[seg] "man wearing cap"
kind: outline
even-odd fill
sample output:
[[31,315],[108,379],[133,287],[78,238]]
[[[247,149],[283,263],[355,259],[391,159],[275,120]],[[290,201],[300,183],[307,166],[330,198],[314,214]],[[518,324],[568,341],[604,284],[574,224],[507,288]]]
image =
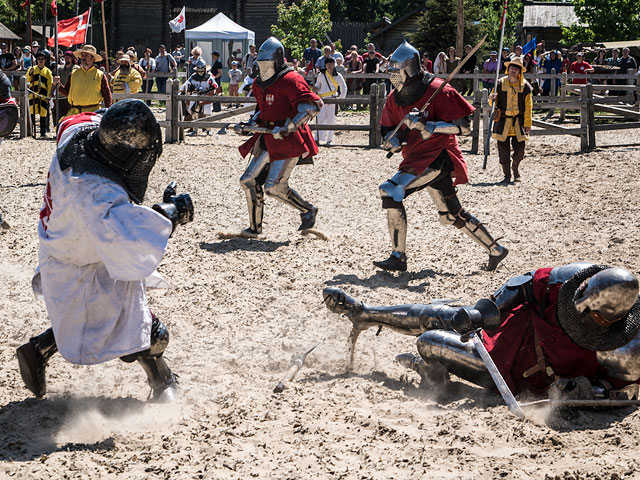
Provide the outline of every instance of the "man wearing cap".
[[510,50],[508,47],[504,47],[501,53],[500,61],[498,65],[498,69],[501,73],[503,70],[506,74],[506,62],[510,62]]
[[14,54],[9,51],[6,43],[2,42],[0,45],[0,70],[6,71],[10,71],[17,70],[18,66],[16,58]]
[[495,76],[498,66],[497,51],[490,51],[490,58],[486,60],[483,64],[483,74],[490,75],[490,78],[483,78],[483,88],[486,88],[490,93],[493,89],[495,84]]
[[553,384],[565,387],[564,393],[570,394],[567,379],[574,379],[574,384],[587,384],[581,393],[584,399],[605,398],[616,389],[640,379],[640,300],[638,296],[638,279],[627,269],[583,262],[578,262],[553,268],[542,268],[511,278],[491,295],[472,306],[453,306],[441,300],[430,304],[415,304],[388,306],[371,306],[349,296],[339,288],[325,288],[322,295],[329,311],[346,315],[352,323],[354,334],[373,327],[385,327],[406,335],[418,336],[417,347],[420,357],[410,354],[401,354],[395,360],[421,374],[426,385],[436,380],[436,375],[446,381],[449,372],[482,387],[493,388],[493,382],[474,345],[463,338],[470,332],[482,328],[479,337],[513,394],[527,392],[544,396]]
[[[173,72],[177,69],[177,64],[174,58],[171,54],[167,53],[165,45],[160,45],[158,50],[159,52],[155,59],[156,66],[154,71],[161,73],[166,73]],[[166,85],[167,77],[156,77],[156,82],[158,93],[166,93]]]
[[[595,70],[591,65],[584,60],[584,53],[579,51],[576,55],[576,60],[570,65],[569,69],[569,73],[578,74],[584,74],[593,73]],[[572,80],[572,84],[587,84],[587,78],[577,78]]]
[[30,92],[29,97],[29,102],[32,125],[32,133],[35,138],[35,120],[37,114],[40,118],[40,136],[45,138],[48,127],[49,99],[53,82],[53,78],[51,70],[46,65],[46,59],[45,51],[39,51],[36,57],[36,65],[32,67],[27,71],[26,78]]
[[102,60],[102,56],[98,55],[95,47],[87,44],[74,52],[74,56],[80,59],[80,64],[81,68],[74,70],[71,74],[66,84],[62,84],[59,76],[53,77],[54,85],[59,85],[59,94],[68,96],[69,108],[67,115],[72,115],[83,112],[94,112],[101,108],[102,103],[106,108],[110,107],[112,103],[111,90],[109,86],[109,82],[106,74],[95,67],[94,62]]
[[[501,182],[506,185],[511,182],[511,168],[513,171],[514,181],[518,183],[521,179],[519,166],[524,157],[525,143],[528,138],[532,123],[532,85],[524,79],[525,68],[521,57],[516,57],[506,64],[508,74],[498,80],[496,91],[492,96],[496,101],[493,132],[498,144],[498,153],[504,176]],[[510,141],[513,148],[513,165],[511,165]]]
[[110,82],[114,93],[123,93],[127,94],[132,93],[137,93],[142,83],[142,78],[140,74],[136,69],[131,67],[131,59],[128,54],[124,54],[120,59],[118,68],[116,69]]

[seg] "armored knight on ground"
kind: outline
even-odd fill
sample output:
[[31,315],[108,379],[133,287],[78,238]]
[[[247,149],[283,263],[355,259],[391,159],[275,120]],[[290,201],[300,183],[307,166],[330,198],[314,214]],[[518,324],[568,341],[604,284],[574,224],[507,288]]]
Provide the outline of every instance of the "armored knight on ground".
[[465,334],[482,328],[481,340],[514,395],[526,391],[539,395],[546,394],[551,385],[559,379],[587,378],[593,386],[591,398],[606,395],[606,391],[640,381],[640,305],[638,279],[626,269],[582,262],[551,268],[542,268],[510,279],[488,298],[479,300],[474,306],[454,307],[442,301],[423,305],[419,304],[382,307],[370,306],[347,295],[338,288],[326,288],[323,293],[327,307],[331,312],[347,314],[357,332],[373,327],[387,327],[404,334],[418,336],[417,348],[421,358],[408,354],[399,355],[398,361],[417,371],[427,380],[437,378],[443,370],[483,387],[492,388],[493,382],[472,342],[464,341]]
[[[405,40],[391,55],[388,68],[394,88],[387,99],[381,118],[381,131],[384,138],[383,149],[393,153],[402,152],[403,159],[396,174],[379,187],[382,198],[382,206],[386,211],[393,251],[387,260],[373,262],[377,267],[387,270],[405,271],[407,267],[406,245],[407,219],[403,200],[413,193],[426,188],[438,211],[440,222],[460,229],[486,250],[489,255],[487,270],[494,270],[508,254],[508,249],[500,245],[477,218],[462,208],[456,193],[455,185],[468,183],[467,168],[455,135],[470,133],[468,116],[475,110],[452,86],[446,85],[440,93],[431,100],[429,105],[423,113],[418,112],[431,98],[443,81],[421,69],[419,52]],[[402,127],[394,134],[395,127],[402,123]]]
[[170,401],[176,396],[177,380],[162,356],[170,340],[167,328],[148,308],[145,287],[166,288],[166,283],[156,270],[165,252],[169,238],[177,226],[193,220],[193,207],[189,194],[176,195],[174,182],[165,190],[164,200],[151,208],[142,205],[151,171],[162,152],[162,139],[160,127],[149,107],[140,100],[126,99],[109,108],[104,114],[89,112],[66,117],[58,128],[58,147],[50,166],[38,228],[40,246],[38,267],[32,282],[34,293],[45,302],[51,324],[50,328],[18,348],[17,354],[21,375],[28,389],[39,399],[46,394],[45,369],[50,358],[59,351],[66,360],[74,364],[94,365],[118,358],[129,363],[138,361],[146,372],[154,401]]
[[[200,57],[195,63],[194,72],[180,88],[180,92],[184,94],[201,95],[215,95],[218,86],[212,74],[208,72],[206,62]],[[191,119],[195,119],[212,115],[213,111],[213,102],[197,101],[191,101],[187,106],[184,102],[185,113]],[[194,128],[191,135],[196,135],[198,130]],[[203,129],[208,136],[210,133],[209,129]]]
[[239,181],[245,191],[249,212],[249,227],[242,232],[242,236],[257,237],[262,231],[264,193],[300,211],[301,224],[298,230],[308,230],[314,226],[318,209],[288,186],[289,177],[298,163],[311,163],[311,158],[319,152],[307,123],[319,113],[323,103],[319,96],[311,91],[305,79],[285,64],[283,43],[271,36],[259,48],[257,59],[259,75],[253,83],[253,93],[257,100],[257,110],[249,123],[234,125],[234,132],[241,134],[255,134],[238,149],[243,157],[251,152],[251,161]]

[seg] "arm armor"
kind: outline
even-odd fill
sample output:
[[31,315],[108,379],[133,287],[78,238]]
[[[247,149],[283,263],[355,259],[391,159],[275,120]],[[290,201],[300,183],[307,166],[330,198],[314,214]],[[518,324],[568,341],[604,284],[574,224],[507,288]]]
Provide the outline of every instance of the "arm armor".
[[452,122],[436,121],[427,121],[422,113],[410,113],[404,121],[404,123],[408,128],[418,130],[421,134],[422,138],[425,140],[435,133],[449,135],[467,135],[470,131],[470,121],[468,117],[463,117]]
[[[312,120],[319,112],[323,104],[318,105],[317,103],[300,103],[297,108],[298,114],[290,121],[295,127],[291,132],[295,131],[296,129]],[[287,122],[287,127],[289,127],[289,122]]]
[[194,215],[194,210],[192,200],[188,193],[176,194],[176,182],[174,181],[167,186],[163,195],[163,202],[153,205],[152,209],[170,220],[173,226],[172,232],[175,231],[176,227],[193,221]]
[[507,312],[520,305],[533,300],[533,277],[534,271],[529,273],[511,278],[497,290],[492,294],[491,299],[498,307],[501,314]]

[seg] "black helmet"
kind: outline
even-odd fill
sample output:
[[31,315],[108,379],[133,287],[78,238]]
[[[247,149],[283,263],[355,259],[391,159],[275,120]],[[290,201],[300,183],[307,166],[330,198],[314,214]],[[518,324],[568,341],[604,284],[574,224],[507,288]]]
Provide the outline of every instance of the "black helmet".
[[90,143],[97,160],[113,170],[121,177],[130,196],[136,203],[141,203],[147,188],[148,177],[157,159],[162,154],[162,136],[160,126],[150,109],[143,101],[135,99],[125,99],[110,107],[103,116],[98,129],[92,133]]

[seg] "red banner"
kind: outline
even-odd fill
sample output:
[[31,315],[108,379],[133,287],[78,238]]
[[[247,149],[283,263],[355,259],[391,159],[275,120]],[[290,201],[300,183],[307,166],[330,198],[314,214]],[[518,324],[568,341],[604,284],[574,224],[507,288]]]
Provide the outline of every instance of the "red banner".
[[56,17],[57,15],[57,5],[56,0],[52,0],[51,5],[51,11],[53,16]]
[[[77,44],[84,44],[86,41],[86,35],[90,17],[91,9],[88,10],[79,16],[57,22],[58,34],[58,44],[62,46],[70,47]],[[54,38],[49,38],[48,43],[48,47],[54,47]]]

